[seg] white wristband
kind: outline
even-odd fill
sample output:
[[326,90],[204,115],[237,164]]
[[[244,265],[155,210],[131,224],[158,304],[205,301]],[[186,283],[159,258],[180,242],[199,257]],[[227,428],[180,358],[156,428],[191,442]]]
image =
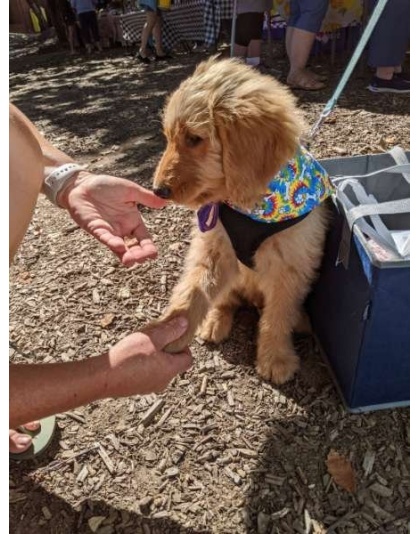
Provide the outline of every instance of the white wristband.
[[75,163],[67,163],[59,167],[45,178],[42,190],[49,199],[53,204],[57,205],[57,195],[62,189],[65,185],[75,173],[85,169],[85,167]]

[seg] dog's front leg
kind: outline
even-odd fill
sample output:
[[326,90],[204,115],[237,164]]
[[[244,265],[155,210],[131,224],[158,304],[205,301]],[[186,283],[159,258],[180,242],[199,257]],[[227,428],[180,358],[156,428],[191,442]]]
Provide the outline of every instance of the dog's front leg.
[[299,359],[295,352],[292,339],[292,333],[295,322],[295,317],[298,317],[297,303],[292,301],[286,302],[287,298],[282,295],[279,300],[267,298],[259,323],[259,330],[256,367],[258,373],[265,379],[271,381],[276,384],[282,384],[291,378],[299,368]]
[[183,315],[187,317],[189,325],[188,329],[184,336],[166,346],[165,350],[172,352],[178,352],[184,349],[192,340],[196,331],[206,316],[212,303],[217,296],[232,283],[238,270],[236,257],[225,234],[219,223],[215,229],[207,233],[195,232],[187,257],[184,272],[180,281],[176,286],[171,297],[168,309],[162,317],[163,322],[174,316]]
[[[264,303],[259,323],[256,369],[263,378],[277,384],[282,384],[291,378],[299,368],[299,359],[295,351],[293,344],[292,334],[301,314],[301,307],[309,286],[302,273],[304,266],[299,270],[295,269],[293,265],[278,257],[276,261],[271,261],[269,265],[264,265],[267,255],[261,255],[259,265],[260,269],[259,276],[260,287],[264,296]],[[275,251],[275,242],[271,245]]]

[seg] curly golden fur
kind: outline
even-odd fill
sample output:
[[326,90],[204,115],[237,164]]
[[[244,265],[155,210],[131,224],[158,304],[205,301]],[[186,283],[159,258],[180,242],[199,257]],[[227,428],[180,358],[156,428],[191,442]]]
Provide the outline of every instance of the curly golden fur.
[[[243,208],[253,207],[265,191],[271,178],[294,154],[298,147],[302,126],[292,95],[272,77],[265,76],[235,60],[217,61],[213,58],[199,65],[193,75],[182,83],[169,99],[165,108],[163,121],[167,147],[157,167],[154,178],[154,189],[164,190],[172,201],[196,209],[207,203],[228,200]],[[197,330],[202,338],[217,343],[229,336],[235,310],[243,299],[257,306],[260,314],[256,368],[260,376],[279,384],[291,378],[298,368],[299,362],[292,343],[292,333],[300,318],[301,306],[316,275],[321,259],[327,224],[327,215],[324,207],[318,207],[300,223],[265,240],[254,255],[255,268],[251,270],[238,261],[229,238],[219,221],[213,231],[202,233],[195,229],[186,261],[184,274],[173,292],[168,309],[161,320],[183,313],[189,320],[189,331],[180,339],[165,348],[174,353],[184,348],[192,339]]]

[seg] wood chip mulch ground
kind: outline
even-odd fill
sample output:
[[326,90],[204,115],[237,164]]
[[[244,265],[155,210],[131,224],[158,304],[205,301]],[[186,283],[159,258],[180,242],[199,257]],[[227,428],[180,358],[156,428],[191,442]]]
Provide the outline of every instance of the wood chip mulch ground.
[[[338,534],[380,533],[401,534],[409,533],[409,409],[399,409],[353,415],[345,411],[327,369],[312,338],[296,340],[303,368],[295,379],[280,389],[262,381],[254,371],[256,313],[251,308],[239,311],[231,338],[220,346],[208,346],[196,340],[192,346],[195,362],[193,369],[175,380],[163,395],[101,401],[59,416],[59,429],[50,450],[40,460],[10,464],[10,533],[173,534],[177,533]],[[159,316],[180,273],[189,238],[192,214],[175,206],[161,211],[143,210],[144,217],[161,253],[157,260],[132,269],[123,268],[109,252],[76,227],[66,214],[40,198],[30,228],[10,271],[10,357],[13,362],[71,361],[100,353],[119,339]],[[150,67],[137,64],[126,50],[113,50],[100,55],[71,57],[61,49],[41,50],[16,38],[11,40],[10,98],[61,148],[97,171],[131,178],[148,187],[164,144],[159,115],[166,97],[206,54],[179,52],[172,62]],[[398,95],[373,95],[366,90],[370,73],[359,69],[346,89],[334,114],[325,124],[310,149],[318,158],[382,152],[396,145],[409,149],[409,98]],[[333,67],[327,57],[319,59],[320,69],[331,77],[326,91],[297,94],[309,126],[313,124],[339,78],[346,60],[339,57]],[[284,81],[286,66],[283,48],[275,43],[272,61]]]

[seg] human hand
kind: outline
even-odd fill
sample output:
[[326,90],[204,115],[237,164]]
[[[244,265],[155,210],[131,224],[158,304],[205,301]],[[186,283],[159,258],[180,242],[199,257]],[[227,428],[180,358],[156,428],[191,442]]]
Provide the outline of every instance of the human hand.
[[[108,247],[112,252],[116,254],[124,265],[130,266],[157,257],[157,250],[143,221],[137,206],[141,204],[153,208],[160,208],[164,206],[165,202],[146,189],[126,179],[105,175],[96,175],[81,170],[75,180],[70,181],[68,185],[59,193],[57,200],[60,205],[68,210],[71,216],[78,225]],[[135,244],[125,242],[125,238],[135,238]]]
[[146,327],[144,331],[132,334],[121,340],[104,355],[107,359],[105,385],[103,393],[103,397],[117,397],[141,394],[157,393],[163,391],[171,380],[178,374],[184,372],[191,367],[193,361],[188,347],[178,354],[170,354],[163,351],[163,347],[183,335],[188,326],[187,321],[184,317],[177,317],[165,323],[154,326]]

